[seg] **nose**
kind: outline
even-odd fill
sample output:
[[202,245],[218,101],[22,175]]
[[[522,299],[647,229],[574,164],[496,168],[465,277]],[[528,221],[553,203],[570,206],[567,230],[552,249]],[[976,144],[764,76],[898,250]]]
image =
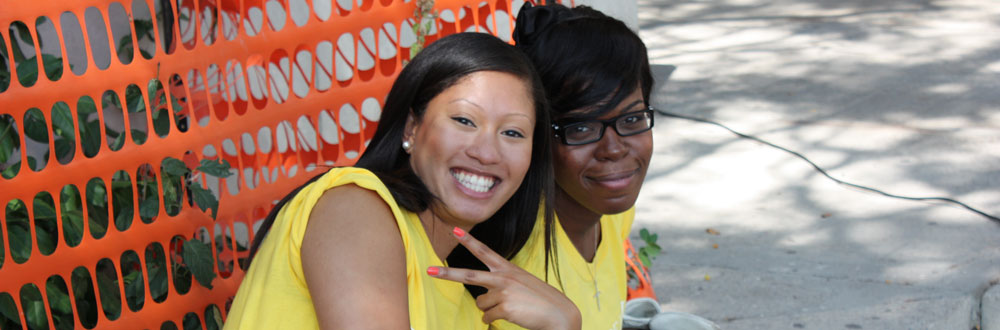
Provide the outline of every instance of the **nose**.
[[491,134],[484,133],[476,135],[471,144],[466,150],[467,155],[485,165],[490,165],[498,163],[501,161],[501,157],[497,138]]
[[614,161],[619,160],[628,155],[629,147],[621,136],[612,128],[608,126],[601,140],[597,142],[597,147],[594,153],[596,159],[604,161]]

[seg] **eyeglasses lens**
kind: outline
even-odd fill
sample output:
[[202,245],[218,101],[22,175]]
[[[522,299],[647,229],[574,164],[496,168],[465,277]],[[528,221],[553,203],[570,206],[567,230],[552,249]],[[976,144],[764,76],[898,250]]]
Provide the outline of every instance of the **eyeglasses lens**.
[[652,115],[650,111],[640,111],[638,112],[628,113],[606,122],[596,120],[579,122],[565,126],[563,133],[565,137],[565,143],[572,145],[577,145],[586,144],[598,141],[603,137],[605,127],[614,125],[615,131],[621,136],[628,136],[641,133],[651,128],[652,124]]

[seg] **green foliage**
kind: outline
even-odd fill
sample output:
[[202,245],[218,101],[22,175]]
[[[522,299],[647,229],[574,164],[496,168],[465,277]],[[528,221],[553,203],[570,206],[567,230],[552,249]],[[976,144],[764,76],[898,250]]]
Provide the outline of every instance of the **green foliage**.
[[[202,174],[219,178],[231,177],[231,166],[226,160],[201,160],[198,166],[192,169],[179,159],[168,157],[160,164],[161,185],[157,183],[156,171],[146,165],[135,172],[124,170],[115,172],[110,183],[94,177],[84,188],[68,185],[61,190],[58,201],[62,219],[57,218],[55,200],[47,193],[41,193],[33,199],[33,217],[29,216],[25,201],[13,200],[4,205],[2,223],[13,261],[21,263],[31,258],[32,242],[44,254],[52,253],[59,244],[58,227],[61,219],[65,244],[69,246],[79,245],[84,235],[84,221],[88,222],[92,237],[101,238],[106,234],[110,219],[119,230],[130,228],[137,207],[141,221],[149,223],[159,214],[161,192],[165,213],[171,216],[179,213],[186,195],[190,204],[217,217],[220,204],[217,195],[202,186]],[[170,252],[174,263],[167,264],[163,247],[146,251],[148,280],[143,279],[138,257],[134,252],[122,261],[121,279],[108,258],[93,270],[98,288],[85,267],[76,268],[69,279],[71,285],[56,275],[45,283],[53,324],[48,324],[47,311],[37,288],[27,293],[29,300],[18,311],[10,294],[0,292],[0,328],[22,328],[20,313],[28,316],[27,328],[71,329],[78,326],[89,328],[96,326],[99,298],[110,320],[120,316],[123,300],[131,308],[142,308],[147,282],[150,296],[158,303],[166,298],[171,277],[178,291],[187,293],[192,277],[202,286],[210,288],[216,275],[212,247],[196,237],[179,243],[179,250]],[[15,118],[8,114],[0,114],[0,173],[4,180],[14,178],[21,170],[22,160],[33,169],[39,169],[52,159],[64,164],[71,162],[79,145],[85,157],[94,157],[101,149],[102,138],[112,150],[119,150],[125,143],[126,132],[117,132],[101,125],[95,100],[88,95],[77,99],[75,115],[66,102],[55,102],[48,117],[40,109],[31,109],[24,118]],[[58,80],[63,74],[63,58],[57,55],[42,54],[25,56],[21,43],[30,44],[34,40],[24,23],[10,26],[12,52],[8,55],[4,40],[0,37],[0,93],[8,88],[15,70],[19,82],[31,86],[43,71],[50,80]],[[127,121],[129,114],[150,110],[154,133],[165,138],[171,127],[169,112],[181,112],[180,102],[175,100],[167,106],[167,96],[159,79],[151,79],[146,87],[148,110],[139,86],[127,86],[123,101],[114,93],[105,93],[102,98],[104,109],[117,108]],[[149,45],[154,39],[155,28],[151,20],[132,20],[139,45]],[[20,158],[27,142],[54,143],[54,157],[45,149],[44,159]],[[154,55],[147,50],[132,44],[132,37],[127,35],[117,42],[119,52],[131,58],[136,48],[148,60]],[[135,144],[142,144],[149,134],[143,119],[129,132]],[[221,316],[218,308],[206,311],[206,317],[221,325]],[[199,320],[185,317],[185,328]],[[30,218],[34,220],[36,238],[32,237]],[[0,243],[0,263],[3,263],[4,246]],[[76,311],[72,310],[71,296],[75,298]],[[78,314],[79,324],[74,324],[73,314]]]
[[416,37],[416,42],[410,47],[410,57],[411,59],[417,55],[423,48],[426,40],[426,36],[430,33],[432,26],[439,15],[436,11],[433,10],[434,0],[417,0],[417,7],[415,10],[413,15],[416,22],[412,27],[414,33]]
[[211,247],[207,244],[195,238],[184,242],[182,255],[185,263],[189,268],[198,283],[207,288],[212,289],[211,282],[216,276],[213,266],[213,261]]
[[229,171],[231,167],[227,160],[222,159],[214,160],[202,159],[199,166],[195,169],[209,175],[220,178],[224,178],[229,177],[232,173]]
[[0,322],[0,328],[7,329],[12,329],[21,328],[19,312],[17,309],[13,299],[8,293],[0,293],[0,315],[4,318],[3,322]]
[[[652,267],[652,261],[662,252],[662,248],[657,244],[658,238],[658,234],[651,234],[646,228],[640,229],[640,238],[645,245],[638,248],[637,251],[637,256],[642,267],[648,269]],[[627,267],[626,271],[630,287],[633,287],[633,283],[637,285],[639,276],[631,269]]]
[[74,321],[72,313],[72,308],[65,281],[61,277],[55,276],[51,276],[46,283],[46,293],[51,307],[53,320],[55,329],[60,330],[69,330],[74,328]]
[[203,211],[210,209],[212,211],[211,215],[214,219],[217,215],[219,204],[212,192],[201,187],[200,183],[196,182],[192,182],[188,187],[189,191],[191,192],[192,198],[196,205]]
[[22,308],[26,317],[28,325],[28,329],[48,329],[48,322],[44,304],[40,293],[37,287],[33,284],[29,284],[21,288],[21,294]]
[[662,251],[661,247],[657,244],[658,234],[650,234],[647,229],[644,228],[640,230],[640,238],[644,241],[646,245],[638,249],[639,258],[645,268],[650,268],[652,265],[652,260]]

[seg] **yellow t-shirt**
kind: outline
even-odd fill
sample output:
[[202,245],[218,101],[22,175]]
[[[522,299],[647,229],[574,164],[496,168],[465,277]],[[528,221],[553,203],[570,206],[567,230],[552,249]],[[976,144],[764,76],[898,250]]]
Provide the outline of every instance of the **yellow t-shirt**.
[[[549,261],[547,283],[560,290],[572,301],[576,304],[582,316],[582,329],[605,330],[622,328],[622,319],[627,293],[627,280],[624,245],[634,219],[635,211],[634,207],[622,213],[601,216],[601,238],[593,262],[587,262],[578,252],[556,218],[554,243],[556,256]],[[510,262],[545,280],[544,232],[543,221],[539,218],[526,244]],[[492,329],[523,329],[518,326],[500,319],[490,325]],[[555,272],[555,263],[559,265],[559,277]]]
[[352,184],[377,192],[390,207],[400,231],[406,257],[406,271],[410,326],[415,330],[460,329],[486,329],[487,325],[482,323],[482,312],[475,306],[475,301],[461,283],[432,278],[425,273],[428,266],[445,266],[435,253],[417,215],[399,207],[385,185],[372,172],[360,168],[346,167],[332,169],[314,182],[305,187],[283,207],[253,260],[232,304],[224,329],[318,329],[318,323],[308,287],[303,274],[300,249],[311,212],[318,200],[326,190],[343,185]]

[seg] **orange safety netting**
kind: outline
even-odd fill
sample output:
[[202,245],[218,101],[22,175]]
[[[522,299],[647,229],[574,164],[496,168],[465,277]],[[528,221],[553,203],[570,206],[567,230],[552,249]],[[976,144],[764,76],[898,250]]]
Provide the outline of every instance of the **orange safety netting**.
[[[0,257],[0,327],[47,328],[216,328],[243,275],[243,259],[256,227],[277,199],[329,166],[352,165],[375,129],[383,99],[417,39],[414,34],[416,0],[214,0],[48,1],[0,0],[0,125]],[[488,32],[510,41],[513,11],[525,1],[438,0],[434,8],[438,13],[426,42],[457,31]],[[180,254],[184,242],[193,238],[209,244],[215,277],[210,290],[194,281]],[[231,176],[220,179],[197,170],[186,177],[172,174],[170,159],[180,159],[192,170],[203,160],[226,160]],[[221,204],[216,218],[198,208],[185,187],[195,184],[208,188]]]

